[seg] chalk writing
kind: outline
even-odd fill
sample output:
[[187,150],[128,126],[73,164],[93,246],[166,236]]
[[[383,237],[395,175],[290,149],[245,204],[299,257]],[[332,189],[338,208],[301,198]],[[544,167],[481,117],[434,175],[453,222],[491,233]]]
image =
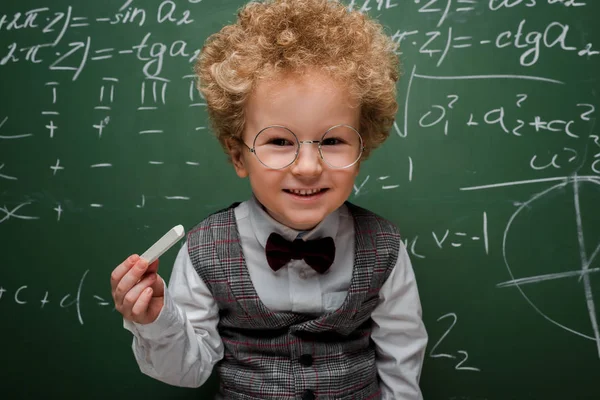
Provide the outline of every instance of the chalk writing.
[[54,305],[60,309],[67,309],[73,307],[76,309],[77,320],[80,325],[84,325],[84,318],[82,309],[84,300],[92,299],[92,304],[99,307],[104,308],[112,304],[109,294],[102,296],[95,294],[89,295],[84,293],[84,288],[87,277],[90,271],[86,269],[83,273],[77,285],[75,292],[66,293],[62,293],[58,295],[53,294],[46,290],[38,288],[34,288],[26,284],[9,288],[5,288],[0,283],[0,301],[8,302],[12,301],[15,304],[22,307],[33,307],[39,304],[39,309],[49,309]]
[[460,371],[472,371],[479,372],[482,371],[478,368],[466,365],[465,364],[469,357],[467,351],[463,350],[457,350],[456,352],[459,356],[453,354],[447,353],[442,353],[437,350],[444,340],[450,333],[458,321],[458,316],[454,313],[450,313],[443,315],[436,320],[439,322],[444,319],[450,318],[452,321],[449,327],[435,344],[434,344],[429,353],[429,358],[437,358],[460,359],[453,369]]

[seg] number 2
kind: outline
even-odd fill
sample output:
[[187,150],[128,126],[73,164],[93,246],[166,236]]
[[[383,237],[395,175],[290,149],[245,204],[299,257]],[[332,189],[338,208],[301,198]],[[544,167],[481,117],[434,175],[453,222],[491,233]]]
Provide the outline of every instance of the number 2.
[[464,355],[464,359],[459,362],[455,367],[456,370],[467,370],[480,372],[480,370],[479,368],[463,366],[462,365],[467,361],[468,357],[468,353],[465,351],[460,350],[457,352],[463,355]]
[[434,353],[437,348],[450,332],[453,328],[457,321],[457,315],[453,313],[449,313],[444,315],[437,319],[437,322],[448,317],[452,317],[453,321],[450,326],[433,347],[430,352],[430,357],[434,358],[438,358],[442,357],[447,358],[453,358],[451,359],[457,358],[453,355],[443,353],[435,354]]
[[[454,313],[448,313],[438,318],[437,322],[449,317],[453,319],[453,320],[449,327],[435,344],[431,350],[429,356],[432,358],[447,358],[454,359],[458,358],[454,355],[445,353],[435,353],[436,349],[447,336],[455,326],[457,322],[457,315]],[[468,359],[468,353],[463,350],[459,350],[456,352],[463,356],[462,360],[459,361],[455,366],[455,370],[474,371],[480,372],[480,369],[475,367],[463,366]]]

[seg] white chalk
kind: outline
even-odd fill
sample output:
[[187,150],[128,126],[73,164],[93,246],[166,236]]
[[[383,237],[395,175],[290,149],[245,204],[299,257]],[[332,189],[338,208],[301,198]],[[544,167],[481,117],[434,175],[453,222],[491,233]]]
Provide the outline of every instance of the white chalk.
[[178,225],[174,227],[164,235],[155,243],[143,253],[140,257],[146,260],[150,264],[156,260],[176,243],[184,236],[184,229],[182,225]]

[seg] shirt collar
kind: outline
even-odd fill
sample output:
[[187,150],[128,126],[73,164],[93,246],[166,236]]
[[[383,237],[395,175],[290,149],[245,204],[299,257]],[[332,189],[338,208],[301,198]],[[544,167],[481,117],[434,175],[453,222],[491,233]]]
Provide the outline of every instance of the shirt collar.
[[339,223],[340,212],[339,208],[325,217],[317,226],[308,231],[299,231],[286,226],[273,219],[266,211],[254,195],[248,201],[250,221],[253,231],[258,241],[264,249],[269,235],[273,232],[280,234],[286,239],[290,241],[295,240],[300,234],[303,240],[313,239],[325,237],[331,237],[335,240],[337,234]]

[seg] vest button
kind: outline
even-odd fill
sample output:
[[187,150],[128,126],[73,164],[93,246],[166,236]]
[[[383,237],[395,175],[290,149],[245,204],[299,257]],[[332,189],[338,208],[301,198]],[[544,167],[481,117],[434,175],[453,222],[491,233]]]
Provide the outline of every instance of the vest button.
[[309,389],[308,389],[306,390],[305,390],[302,396],[302,400],[315,400],[316,398],[316,397],[313,391]]
[[304,366],[307,367],[308,367],[312,366],[313,362],[313,357],[309,354],[304,354],[299,357],[299,363]]

